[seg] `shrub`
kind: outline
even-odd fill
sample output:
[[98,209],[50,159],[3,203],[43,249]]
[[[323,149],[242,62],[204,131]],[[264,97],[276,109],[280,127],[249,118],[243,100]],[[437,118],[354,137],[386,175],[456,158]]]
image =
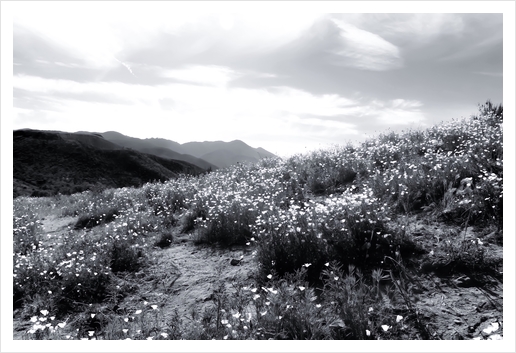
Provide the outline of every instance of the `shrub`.
[[111,258],[110,265],[111,269],[114,273],[121,272],[135,272],[139,270],[142,266],[141,259],[143,255],[141,249],[138,249],[134,246],[132,246],[126,242],[119,243],[113,243],[111,251]]
[[164,232],[162,233],[161,233],[158,239],[154,244],[156,246],[161,247],[159,248],[164,248],[168,247],[172,244],[173,240],[173,236],[171,232]]
[[105,210],[100,210],[94,213],[90,213],[81,215],[74,226],[74,229],[92,228],[99,225],[111,222],[119,215],[118,209],[114,208],[110,208]]

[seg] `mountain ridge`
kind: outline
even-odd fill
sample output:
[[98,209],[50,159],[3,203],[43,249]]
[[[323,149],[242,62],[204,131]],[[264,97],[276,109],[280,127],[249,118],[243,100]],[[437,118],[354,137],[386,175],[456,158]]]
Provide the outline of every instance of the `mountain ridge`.
[[207,171],[191,163],[144,153],[117,145],[93,133],[71,133],[56,131],[47,131],[27,129],[13,130],[13,196],[51,196],[59,193],[68,194],[90,190],[117,187],[138,186],[146,182],[159,181],[165,181],[177,177],[182,174],[198,175]]
[[[260,147],[254,148],[250,146],[241,140],[233,140],[229,142],[225,142],[220,140],[214,141],[193,141],[180,144],[174,141],[162,138],[149,138],[143,139],[127,136],[117,132],[109,131],[104,133],[100,133],[106,140],[147,153],[151,153],[160,156],[174,156],[175,159],[183,160],[207,169],[212,169],[224,168],[236,163],[255,162],[263,158],[276,157],[274,154]],[[173,154],[162,149],[164,148],[170,150]]]

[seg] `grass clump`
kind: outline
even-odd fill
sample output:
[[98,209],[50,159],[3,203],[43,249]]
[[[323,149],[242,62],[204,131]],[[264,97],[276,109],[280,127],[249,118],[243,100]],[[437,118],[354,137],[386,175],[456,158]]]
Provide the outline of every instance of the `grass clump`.
[[75,229],[90,228],[113,221],[119,214],[119,211],[115,208],[109,208],[103,212],[98,210],[96,213],[90,213],[81,215],[77,221],[74,226]]

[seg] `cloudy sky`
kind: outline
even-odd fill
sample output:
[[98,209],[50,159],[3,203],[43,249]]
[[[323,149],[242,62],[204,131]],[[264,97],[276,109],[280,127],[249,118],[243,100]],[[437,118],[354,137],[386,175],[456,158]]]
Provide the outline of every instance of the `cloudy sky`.
[[503,103],[503,39],[503,14],[409,13],[355,14],[341,8],[332,13],[318,9],[295,11],[292,5],[276,8],[263,4],[255,8],[230,7],[226,8],[166,2],[149,3],[133,2],[117,3],[91,2],[15,3],[13,14],[13,127],[69,131],[116,131],[139,138],[160,137],[179,142],[240,139],[254,147],[261,147],[283,156],[329,145],[362,141],[382,131],[426,127],[444,121],[476,113],[478,104],[490,99],[495,103]]

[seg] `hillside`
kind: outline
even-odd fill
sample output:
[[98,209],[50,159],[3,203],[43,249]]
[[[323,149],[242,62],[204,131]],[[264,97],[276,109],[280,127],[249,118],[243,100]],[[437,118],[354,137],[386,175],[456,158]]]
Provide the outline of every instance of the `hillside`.
[[95,188],[138,186],[146,182],[157,180],[165,181],[176,177],[180,174],[199,174],[205,170],[186,162],[168,159],[127,149],[106,140],[100,136],[89,133],[67,133],[48,131],[24,130],[13,131],[13,197],[24,195],[43,196],[54,195],[58,193],[67,194]]
[[195,177],[185,176],[162,183],[148,183],[138,188],[111,189],[51,198],[19,198],[14,200],[13,229],[13,315],[15,339],[124,340],[368,340],[376,343],[375,350],[386,346],[378,340],[425,340],[425,347],[431,346],[430,340],[470,340],[460,345],[465,351],[473,351],[481,345],[475,340],[504,340],[504,251],[503,174],[503,107],[485,103],[473,117],[445,122],[424,130],[383,133],[357,146],[344,145],[281,159],[265,158],[254,164],[238,164]]

